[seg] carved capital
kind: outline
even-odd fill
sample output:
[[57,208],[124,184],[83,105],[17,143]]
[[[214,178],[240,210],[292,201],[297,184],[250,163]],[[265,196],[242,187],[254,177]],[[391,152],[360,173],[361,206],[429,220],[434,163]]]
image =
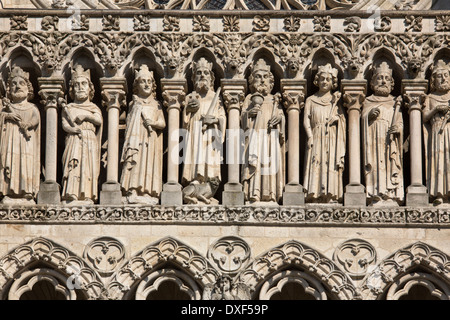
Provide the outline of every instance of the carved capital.
[[425,80],[408,79],[404,79],[402,82],[402,91],[404,98],[406,107],[408,108],[408,112],[412,111],[417,110],[421,111],[422,110],[428,88],[428,82]]
[[361,111],[362,105],[366,96],[367,86],[367,81],[357,80],[342,80],[342,89],[344,105],[349,112],[353,110]]
[[41,98],[41,102],[44,106],[45,110],[49,108],[57,108],[59,98],[63,97],[64,93],[63,89],[64,85],[64,80],[61,78],[55,78],[49,77],[51,78],[39,78],[38,80],[40,89],[39,94]]
[[125,97],[126,99],[126,79],[122,78],[100,78],[102,92],[101,92],[103,99],[102,104],[109,110],[112,108],[120,109],[126,102]]
[[164,100],[163,105],[169,110],[174,108],[180,111],[184,100],[186,96],[187,88],[186,80],[181,80],[161,79],[162,91],[162,95]]
[[306,80],[288,79],[282,79],[281,82],[281,89],[283,100],[284,106],[288,112],[291,110],[295,110],[299,111],[303,108],[306,95]]
[[221,83],[222,85],[223,97],[225,106],[228,112],[234,109],[241,111],[241,109],[245,96],[247,84],[245,79],[223,79]]

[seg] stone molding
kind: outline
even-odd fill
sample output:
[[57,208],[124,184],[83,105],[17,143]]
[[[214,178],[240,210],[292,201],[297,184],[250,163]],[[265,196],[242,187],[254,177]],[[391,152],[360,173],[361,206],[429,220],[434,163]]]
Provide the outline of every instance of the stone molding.
[[32,224],[41,223],[79,223],[83,224],[96,223],[113,224],[130,223],[135,224],[170,223],[197,224],[201,225],[214,224],[266,225],[295,226],[390,226],[450,228],[450,212],[448,208],[423,207],[369,208],[352,208],[340,206],[288,206],[266,207],[244,206],[197,206],[193,205],[171,206],[133,206],[129,205],[117,206],[104,206],[100,205],[88,206],[73,206],[69,207],[45,205],[26,206],[26,205],[12,207],[8,206],[0,206],[0,223],[28,223]]
[[[421,242],[417,242],[395,251],[382,261],[371,265],[371,271],[366,272],[364,279],[356,284],[350,275],[336,263],[318,251],[299,241],[291,240],[270,249],[254,258],[233,277],[221,272],[215,268],[208,258],[187,245],[172,237],[166,237],[147,246],[113,268],[111,275],[97,273],[86,258],[79,257],[64,247],[46,238],[38,237],[15,248],[0,258],[0,296],[5,299],[4,293],[15,295],[26,289],[26,282],[34,281],[30,277],[42,274],[60,286],[57,289],[70,299],[74,298],[68,282],[78,286],[84,296],[89,299],[140,299],[157,290],[160,283],[167,280],[177,282],[192,299],[208,298],[208,291],[222,278],[227,276],[233,288],[241,288],[244,299],[265,299],[280,291],[286,282],[295,282],[310,290],[319,299],[331,298],[343,300],[369,300],[380,299],[386,294],[391,298],[404,294],[396,289],[395,280],[400,277],[403,282],[420,279],[427,282],[427,287],[431,289],[438,287],[432,294],[442,297],[450,280],[450,257],[438,249]],[[86,247],[85,251],[97,240],[118,242],[113,238],[93,239]],[[344,243],[360,243],[359,239],[350,239]],[[275,289],[273,281],[282,281]],[[37,268],[31,267],[40,261]],[[415,267],[420,267],[420,271],[416,271]]]

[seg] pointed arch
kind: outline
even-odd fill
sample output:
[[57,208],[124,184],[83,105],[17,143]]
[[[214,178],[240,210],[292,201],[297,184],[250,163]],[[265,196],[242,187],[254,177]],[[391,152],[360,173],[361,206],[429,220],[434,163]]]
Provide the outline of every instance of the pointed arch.
[[446,254],[442,251],[427,244],[419,241],[396,251],[383,260],[364,278],[360,287],[363,300],[373,300],[380,299],[386,291],[397,279],[419,267],[431,274],[439,280],[439,283],[445,283],[450,289],[450,256]]
[[219,276],[219,272],[214,267],[207,259],[189,246],[172,237],[166,237],[146,247],[128,260],[112,275],[108,290],[111,298],[116,299],[122,299],[134,288],[139,285],[139,280],[146,276],[168,265],[175,266],[187,274],[199,284],[201,288],[209,284],[214,284]]
[[51,268],[53,273],[53,278],[64,278],[70,281],[69,277],[75,277],[83,293],[90,299],[100,299],[104,293],[104,286],[100,277],[96,271],[86,262],[81,258],[63,246],[43,237],[38,237],[17,247],[1,258],[0,259],[0,296],[6,299],[6,293],[17,277],[21,274],[29,271],[30,267],[39,263]]
[[320,280],[321,284],[332,293],[335,294],[337,299],[346,300],[350,300],[354,298],[356,294],[356,289],[351,279],[332,261],[316,250],[295,240],[291,240],[287,242],[271,249],[262,254],[256,258],[242,271],[237,276],[238,280],[248,285],[257,293],[264,282],[275,274],[288,269],[302,269],[309,274]]

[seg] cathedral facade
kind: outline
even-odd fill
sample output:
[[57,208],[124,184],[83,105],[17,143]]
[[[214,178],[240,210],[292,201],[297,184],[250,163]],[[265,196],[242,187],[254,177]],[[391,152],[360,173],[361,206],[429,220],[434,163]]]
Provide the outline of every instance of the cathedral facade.
[[450,294],[450,5],[442,0],[231,0],[225,1],[157,0],[3,0],[0,12],[0,300],[364,300],[449,300]]

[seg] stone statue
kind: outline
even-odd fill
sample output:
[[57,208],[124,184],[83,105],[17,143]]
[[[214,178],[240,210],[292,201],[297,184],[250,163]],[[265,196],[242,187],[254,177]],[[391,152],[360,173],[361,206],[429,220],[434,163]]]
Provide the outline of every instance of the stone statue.
[[6,90],[7,96],[2,102],[0,117],[0,196],[3,196],[2,203],[7,204],[13,204],[18,202],[34,204],[40,183],[40,115],[37,106],[30,102],[33,96],[33,88],[29,78],[29,74],[25,72],[18,66],[14,66],[10,72]]
[[[203,188],[212,181],[221,181],[222,146],[225,138],[226,122],[226,115],[220,95],[220,89],[215,92],[213,88],[214,82],[214,74],[212,70],[212,63],[208,61],[204,58],[200,58],[197,62],[192,62],[192,79],[194,87],[194,91],[186,96],[185,107],[182,114],[182,125],[186,132],[186,144],[184,162],[182,176],[182,184],[185,188],[193,184],[203,184]],[[185,203],[211,203],[218,204],[217,200],[213,198],[217,187],[213,192],[208,192],[206,197],[197,197],[189,191],[190,196],[184,197]]]
[[166,124],[161,103],[156,100],[156,85],[153,74],[146,65],[142,65],[139,71],[136,72],[133,88],[133,99],[129,107],[129,113],[127,117],[127,124],[125,134],[125,139],[121,159],[122,167],[121,186],[126,195],[126,203],[134,203],[157,204],[162,187],[163,159],[163,130]]
[[427,96],[422,113],[423,117],[424,129],[426,180],[429,194],[435,205],[449,202],[450,198],[450,118],[450,66],[446,64],[443,60],[439,60],[433,67],[430,82],[430,89],[431,93]]
[[225,275],[221,275],[217,280],[215,284],[211,285],[207,285],[204,290],[202,297],[203,300],[247,300],[251,299],[250,288],[245,284],[240,282],[238,283],[233,283],[232,277]]
[[396,205],[401,203],[404,197],[403,174],[403,122],[401,110],[401,97],[396,98],[391,95],[394,85],[394,80],[392,76],[392,70],[386,62],[382,62],[379,66],[373,68],[373,74],[370,84],[374,94],[366,98],[363,104],[361,119],[363,150],[364,172],[368,205],[384,204],[382,205],[392,204]]
[[314,84],[319,87],[319,91],[312,96],[306,99],[304,110],[304,123],[307,139],[307,148],[305,158],[304,183],[303,185],[306,190],[306,200],[310,202],[335,203],[342,201],[343,193],[343,180],[344,160],[346,144],[346,124],[343,110],[340,101],[341,93],[337,92],[332,93],[332,90],[337,89],[338,79],[338,71],[329,64],[318,67],[318,71],[315,77]]
[[281,199],[285,180],[285,118],[280,100],[281,94],[271,94],[274,84],[274,77],[270,70],[270,66],[263,59],[259,59],[253,66],[249,80],[249,88],[251,93],[244,100],[241,118],[241,127],[245,132],[244,155],[244,163],[242,167],[242,176],[245,202],[251,204],[262,202],[276,204]]
[[98,181],[100,170],[100,154],[102,127],[103,121],[101,111],[95,104],[91,102],[94,95],[94,86],[90,79],[90,70],[84,70],[82,66],[77,64],[72,71],[69,94],[74,103],[62,104],[62,128],[66,132],[65,143],[65,149],[62,157],[63,167],[62,190],[62,200],[63,204],[92,204],[97,200],[98,192]]

